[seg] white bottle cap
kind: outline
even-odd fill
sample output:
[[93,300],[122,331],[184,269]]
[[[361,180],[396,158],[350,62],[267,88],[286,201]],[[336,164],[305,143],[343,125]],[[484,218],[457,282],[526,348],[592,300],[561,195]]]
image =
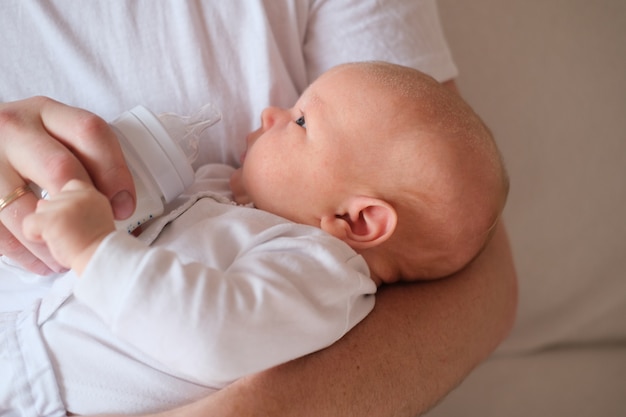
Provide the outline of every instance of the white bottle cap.
[[[128,140],[127,141],[134,151],[143,161],[150,174],[161,191],[166,202],[170,202],[193,183],[194,175],[193,170],[184,152],[170,136],[154,114],[144,106],[137,106],[122,115],[115,121],[115,125]],[[154,140],[132,140],[132,138],[143,138],[148,133]]]

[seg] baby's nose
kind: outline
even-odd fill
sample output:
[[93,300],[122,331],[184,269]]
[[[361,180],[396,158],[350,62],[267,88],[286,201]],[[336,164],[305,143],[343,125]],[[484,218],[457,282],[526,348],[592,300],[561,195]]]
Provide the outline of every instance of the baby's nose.
[[264,109],[261,115],[261,122],[263,131],[270,129],[277,121],[281,119],[285,113],[285,110],[280,108],[271,106]]

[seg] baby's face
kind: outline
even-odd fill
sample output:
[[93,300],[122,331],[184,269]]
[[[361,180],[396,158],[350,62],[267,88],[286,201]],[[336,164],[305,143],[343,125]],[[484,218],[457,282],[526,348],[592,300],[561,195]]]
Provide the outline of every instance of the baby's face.
[[372,112],[373,105],[364,105],[358,96],[365,94],[348,71],[335,71],[331,70],[314,82],[291,109],[269,107],[261,114],[261,127],[247,136],[247,149],[241,159],[242,166],[230,179],[236,202],[243,203],[253,202],[255,206],[298,222],[319,226],[319,216],[328,211],[345,190],[350,188],[351,168],[356,157],[368,153],[371,146],[367,138],[373,129],[375,116]]

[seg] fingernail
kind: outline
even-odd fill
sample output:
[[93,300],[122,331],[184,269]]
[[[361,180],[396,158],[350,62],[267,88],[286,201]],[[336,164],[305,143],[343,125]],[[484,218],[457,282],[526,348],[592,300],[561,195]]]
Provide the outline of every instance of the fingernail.
[[133,212],[135,207],[135,202],[130,193],[126,191],[122,191],[117,194],[111,199],[111,204],[113,209],[114,215],[116,219],[125,219],[129,217]]

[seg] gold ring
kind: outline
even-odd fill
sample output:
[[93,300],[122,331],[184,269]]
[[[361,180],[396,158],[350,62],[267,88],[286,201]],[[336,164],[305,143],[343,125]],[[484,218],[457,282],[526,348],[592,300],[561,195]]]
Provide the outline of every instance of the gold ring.
[[15,189],[9,194],[0,200],[0,213],[4,209],[9,205],[27,193],[32,191],[28,184],[23,184],[25,185],[20,186]]

